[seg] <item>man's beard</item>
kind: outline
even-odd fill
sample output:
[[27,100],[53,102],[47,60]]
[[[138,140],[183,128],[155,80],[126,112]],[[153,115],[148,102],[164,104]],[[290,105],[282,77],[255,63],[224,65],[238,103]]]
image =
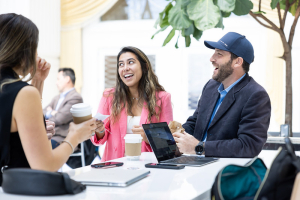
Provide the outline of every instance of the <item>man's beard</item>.
[[218,69],[218,73],[217,74],[212,76],[213,79],[219,82],[222,82],[223,81],[233,73],[233,68],[231,66],[232,62],[231,60],[229,61],[223,65],[219,65]]

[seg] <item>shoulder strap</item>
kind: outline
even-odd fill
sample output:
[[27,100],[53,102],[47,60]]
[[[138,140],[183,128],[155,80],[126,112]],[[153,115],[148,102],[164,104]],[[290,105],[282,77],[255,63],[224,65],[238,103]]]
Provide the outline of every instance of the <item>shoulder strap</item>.
[[70,178],[68,174],[66,173],[62,173],[62,174],[64,181],[65,188],[68,194],[75,194],[79,193],[87,188],[86,187],[86,186],[71,179]]
[[286,137],[285,139],[286,149],[287,147],[287,152],[291,155],[292,159],[292,164],[296,167],[298,172],[300,172],[300,161],[298,157],[296,156],[295,152],[294,147],[289,137]]

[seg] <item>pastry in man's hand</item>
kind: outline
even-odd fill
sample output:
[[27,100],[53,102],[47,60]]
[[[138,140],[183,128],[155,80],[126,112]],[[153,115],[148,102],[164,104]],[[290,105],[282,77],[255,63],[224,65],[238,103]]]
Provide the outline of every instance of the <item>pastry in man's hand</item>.
[[178,132],[182,133],[186,130],[182,127],[181,123],[174,121],[170,121],[169,125],[168,125],[171,131],[171,133]]

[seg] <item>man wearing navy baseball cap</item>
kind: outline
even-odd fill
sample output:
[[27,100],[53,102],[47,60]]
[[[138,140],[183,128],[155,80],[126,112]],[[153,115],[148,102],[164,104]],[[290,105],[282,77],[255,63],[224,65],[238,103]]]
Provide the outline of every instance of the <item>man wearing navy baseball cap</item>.
[[267,138],[267,131],[269,126],[271,110],[270,100],[268,95],[264,88],[257,83],[248,73],[250,64],[254,61],[254,52],[253,47],[246,37],[234,32],[229,32],[221,38],[218,42],[206,41],[204,43],[207,48],[214,49],[214,53],[210,59],[214,68],[212,79],[208,81],[204,87],[196,110],[193,115],[189,117],[183,127],[186,133],[175,132],[173,135],[179,149],[182,153],[195,154],[217,157],[254,157],[259,154]]

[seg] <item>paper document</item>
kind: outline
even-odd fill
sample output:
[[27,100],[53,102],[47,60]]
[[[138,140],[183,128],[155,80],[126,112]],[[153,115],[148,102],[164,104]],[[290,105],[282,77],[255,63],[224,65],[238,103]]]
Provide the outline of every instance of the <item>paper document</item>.
[[[97,119],[102,121],[102,122],[110,116],[111,115],[102,115],[101,113],[97,113],[94,117]],[[109,132],[110,134],[111,132],[105,128],[105,130]]]
[[99,113],[97,113],[94,117],[99,120],[103,121],[111,115],[103,115]]

